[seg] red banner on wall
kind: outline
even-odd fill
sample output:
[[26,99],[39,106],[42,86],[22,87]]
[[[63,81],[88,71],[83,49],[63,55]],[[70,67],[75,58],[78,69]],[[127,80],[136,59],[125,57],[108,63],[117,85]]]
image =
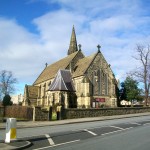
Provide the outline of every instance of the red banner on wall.
[[105,102],[105,98],[96,98],[96,101],[99,102]]

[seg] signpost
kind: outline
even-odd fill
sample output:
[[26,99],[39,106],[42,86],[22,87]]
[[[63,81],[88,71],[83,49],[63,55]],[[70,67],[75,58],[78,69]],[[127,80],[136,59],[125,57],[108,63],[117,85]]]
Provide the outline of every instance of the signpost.
[[92,103],[93,108],[99,108],[99,104],[100,105],[104,103],[105,103],[105,98],[95,98]]
[[10,143],[11,140],[15,140],[17,136],[16,135],[16,118],[7,118],[6,125],[6,134],[5,143]]
[[105,98],[96,98],[96,101],[99,102],[105,102]]

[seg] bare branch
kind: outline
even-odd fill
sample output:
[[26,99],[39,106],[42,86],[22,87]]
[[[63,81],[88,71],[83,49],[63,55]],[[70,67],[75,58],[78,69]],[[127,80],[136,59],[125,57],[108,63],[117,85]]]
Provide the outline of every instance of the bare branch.
[[150,45],[146,45],[148,46],[146,47],[142,45],[137,45],[136,50],[136,54],[138,55],[132,57],[136,59],[135,60],[139,61],[142,67],[136,69],[135,71],[131,72],[132,75],[138,79],[138,81],[144,83],[145,97],[145,103],[147,106],[147,102],[150,91]]
[[3,96],[7,94],[13,93],[15,91],[14,84],[17,83],[17,79],[13,77],[13,75],[11,71],[2,70],[0,73],[0,92],[1,92]]

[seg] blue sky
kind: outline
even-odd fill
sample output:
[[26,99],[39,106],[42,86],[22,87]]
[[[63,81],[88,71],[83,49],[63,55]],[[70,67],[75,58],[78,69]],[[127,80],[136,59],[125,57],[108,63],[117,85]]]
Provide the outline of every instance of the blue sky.
[[93,1],[89,0],[0,0],[0,62],[1,70],[5,69],[13,72],[15,77],[17,77],[18,81],[17,93],[23,93],[24,84],[32,84],[44,68],[46,62],[50,64],[62,58],[67,56],[67,52],[69,45],[72,27],[74,24],[76,32],[78,44],[81,44],[83,53],[87,56],[97,52],[97,45],[101,44],[101,51],[113,70],[117,78],[123,80],[128,72],[139,66],[139,63],[134,60],[132,56],[136,54],[135,51],[136,44],[142,44],[147,45],[150,41],[150,32],[149,28],[150,22],[150,0],[97,0]]

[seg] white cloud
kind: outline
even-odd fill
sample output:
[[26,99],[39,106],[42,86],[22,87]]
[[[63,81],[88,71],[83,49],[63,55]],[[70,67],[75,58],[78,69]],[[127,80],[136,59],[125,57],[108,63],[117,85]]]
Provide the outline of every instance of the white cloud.
[[33,21],[38,27],[38,29],[40,32],[43,40],[54,40],[52,39],[56,38],[56,40],[64,40],[58,35],[61,35],[65,37],[66,33],[68,36],[73,25],[75,25],[75,27],[80,29],[82,25],[86,20],[86,17],[83,15],[79,15],[75,13],[72,13],[68,11],[62,9],[62,10],[57,11],[48,13],[38,18],[34,19],[34,21]]
[[[38,34],[34,34],[29,32],[26,28],[17,23],[17,21],[4,18],[0,18],[0,60],[1,70],[3,69],[10,70],[15,73],[15,74],[21,83],[28,83],[32,84],[36,78],[40,73],[44,67],[44,63],[51,63],[56,61],[61,58],[66,56],[69,45],[71,33],[72,26],[75,25],[77,37],[78,44],[81,43],[83,52],[87,55],[97,52],[97,46],[99,43],[102,47],[101,50],[109,64],[110,63],[114,72],[117,77],[123,78],[125,73],[132,69],[137,65],[132,58],[135,46],[138,43],[148,43],[150,40],[149,25],[150,21],[149,16],[142,16],[143,11],[140,7],[140,1],[138,0],[129,1],[119,0],[121,1],[115,0],[111,1],[103,0],[99,1],[83,0],[52,0],[54,1],[44,0],[50,3],[58,3],[61,7],[61,9],[53,11],[48,12],[42,16],[33,19],[33,23],[38,30]],[[34,3],[34,0],[30,1]]]
[[[3,30],[0,30],[0,59],[1,61],[0,62],[1,70],[6,69],[4,70],[9,70],[13,72],[21,82],[24,80],[27,82],[31,82],[33,79],[32,77],[34,76],[32,71],[31,73],[31,70],[37,66],[39,61],[43,58],[42,53],[43,55],[42,46],[38,40],[38,36],[30,33],[24,28],[22,26],[18,25],[16,21],[14,20],[10,20],[2,18],[0,20],[0,28]],[[36,75],[38,70],[35,69],[34,74],[35,72]]]
[[[67,11],[65,10],[58,10],[60,11],[52,12],[48,13],[40,17],[33,20],[33,22],[37,27],[40,34],[41,39],[45,46],[46,47],[50,50],[49,51],[53,52],[53,55],[58,58],[62,58],[62,57],[66,56],[68,48],[69,48],[69,44],[72,30],[72,26],[75,25],[76,31],[80,31],[82,27],[82,24],[86,21],[86,17],[82,15],[78,15]],[[59,56],[58,54],[59,52]]]

